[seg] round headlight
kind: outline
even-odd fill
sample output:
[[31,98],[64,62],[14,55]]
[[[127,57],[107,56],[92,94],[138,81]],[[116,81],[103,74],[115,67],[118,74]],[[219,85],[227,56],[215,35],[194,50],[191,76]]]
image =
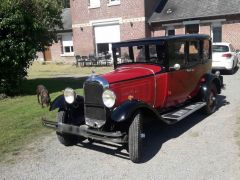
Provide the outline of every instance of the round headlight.
[[113,107],[115,103],[116,97],[115,93],[112,91],[107,89],[107,90],[104,91],[102,95],[103,102],[105,106],[109,108]]
[[69,88],[66,88],[64,91],[64,96],[65,100],[68,104],[72,104],[75,100],[76,95],[73,89]]

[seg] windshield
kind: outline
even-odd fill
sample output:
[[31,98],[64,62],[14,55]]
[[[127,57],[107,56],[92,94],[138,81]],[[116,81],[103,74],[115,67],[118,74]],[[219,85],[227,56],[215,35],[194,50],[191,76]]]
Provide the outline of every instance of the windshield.
[[229,52],[229,47],[225,45],[213,45],[213,52]]
[[116,48],[116,52],[115,50],[116,55],[116,59],[117,65],[121,64],[132,63],[153,63],[161,65],[164,63],[166,56],[165,46],[164,45],[152,44],[148,44],[146,45],[128,46],[120,47]]

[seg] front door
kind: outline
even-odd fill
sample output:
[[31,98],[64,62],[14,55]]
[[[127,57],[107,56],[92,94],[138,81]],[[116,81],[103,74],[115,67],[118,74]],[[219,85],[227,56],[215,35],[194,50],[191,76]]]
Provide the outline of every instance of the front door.
[[51,61],[52,59],[51,52],[50,48],[46,48],[48,49],[45,49],[43,53],[44,57],[44,61]]
[[[177,104],[182,103],[187,100],[188,96],[189,95],[192,88],[191,80],[190,75],[187,68],[187,58],[186,53],[187,55],[187,50],[186,45],[188,44],[184,41],[176,42],[172,42],[170,41],[168,45],[168,51],[169,67],[170,71],[168,74],[168,88],[167,103],[167,107],[171,106],[175,106]],[[178,70],[174,70],[173,68],[176,64],[180,65],[180,69]]]

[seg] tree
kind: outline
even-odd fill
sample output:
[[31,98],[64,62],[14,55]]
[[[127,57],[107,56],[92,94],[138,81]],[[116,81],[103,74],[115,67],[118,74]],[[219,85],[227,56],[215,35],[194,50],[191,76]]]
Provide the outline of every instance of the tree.
[[62,8],[58,1],[59,0],[1,0],[0,7],[0,93],[4,93],[10,95],[14,95],[19,92],[19,88],[22,80],[27,74],[27,70],[35,58],[38,51],[43,51],[45,47],[52,45],[53,42],[57,40],[57,34],[56,29],[62,27],[62,23],[61,18]]

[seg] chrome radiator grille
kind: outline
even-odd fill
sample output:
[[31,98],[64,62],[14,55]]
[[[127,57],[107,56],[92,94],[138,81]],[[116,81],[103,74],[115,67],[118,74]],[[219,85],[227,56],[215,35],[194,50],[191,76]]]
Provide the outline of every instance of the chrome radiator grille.
[[85,108],[85,120],[87,125],[94,127],[98,127],[98,128],[105,124],[106,120],[106,112],[105,107],[103,103],[102,98],[103,89],[102,85],[95,81],[89,81],[84,84],[84,90]]

